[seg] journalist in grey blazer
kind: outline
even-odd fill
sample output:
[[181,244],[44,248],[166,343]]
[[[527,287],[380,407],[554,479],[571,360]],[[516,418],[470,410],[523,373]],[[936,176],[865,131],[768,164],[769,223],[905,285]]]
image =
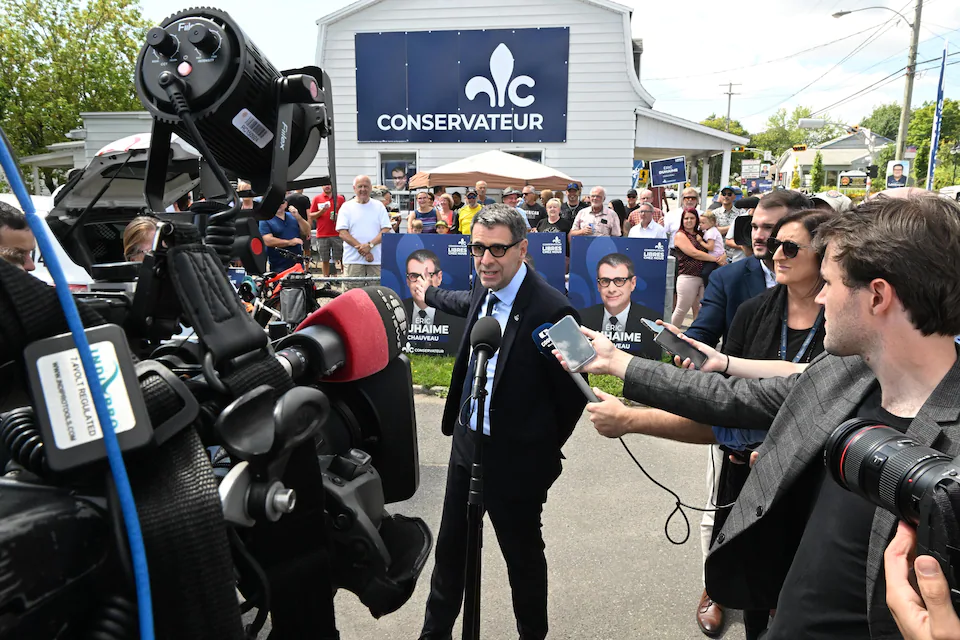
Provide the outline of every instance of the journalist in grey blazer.
[[[769,429],[757,461],[706,561],[706,589],[712,598],[723,605],[741,609],[776,608],[777,599],[800,540],[804,522],[798,522],[798,505],[811,505],[817,488],[800,481],[812,465],[823,465],[823,446],[836,427],[851,417],[878,381],[860,357],[840,357],[824,354],[814,360],[803,373],[783,378],[754,379],[725,378],[718,374],[686,370],[633,357],[625,374],[624,397],[707,424],[734,427],[745,424]],[[933,447],[952,456],[960,455],[960,358],[911,421],[906,435],[924,446]],[[866,595],[871,636],[874,640],[902,638],[885,604],[885,583],[882,564],[884,550],[896,533],[896,516],[878,507],[874,514],[867,561]]]

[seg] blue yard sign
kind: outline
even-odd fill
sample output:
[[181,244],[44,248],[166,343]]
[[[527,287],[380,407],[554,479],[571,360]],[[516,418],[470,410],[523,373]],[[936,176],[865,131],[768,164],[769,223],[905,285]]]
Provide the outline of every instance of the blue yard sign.
[[355,34],[358,140],[362,142],[565,142],[568,82],[569,28],[557,28],[361,33]]
[[686,182],[686,166],[684,157],[673,158],[651,161],[650,164],[650,177],[652,186],[656,187],[673,185]]

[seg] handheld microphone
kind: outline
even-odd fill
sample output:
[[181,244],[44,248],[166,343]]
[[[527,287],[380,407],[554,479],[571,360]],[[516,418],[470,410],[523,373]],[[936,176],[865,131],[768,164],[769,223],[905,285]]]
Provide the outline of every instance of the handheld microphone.
[[486,316],[478,320],[471,331],[470,338],[471,347],[475,355],[476,359],[474,382],[472,397],[476,398],[486,385],[486,366],[489,359],[500,347],[502,339],[500,323],[493,316]]
[[[555,360],[552,350],[554,349],[554,345],[547,332],[553,325],[553,323],[542,323],[532,334],[532,338],[541,354],[551,360]],[[569,374],[585,396],[589,402],[601,402],[584,379],[581,374],[569,372]]]
[[390,289],[379,285],[349,290],[311,314],[299,325],[294,333],[282,339],[277,345],[277,355],[295,380],[314,381],[322,377],[325,382],[348,382],[362,379],[381,371],[400,354],[407,328],[406,315],[399,297]]

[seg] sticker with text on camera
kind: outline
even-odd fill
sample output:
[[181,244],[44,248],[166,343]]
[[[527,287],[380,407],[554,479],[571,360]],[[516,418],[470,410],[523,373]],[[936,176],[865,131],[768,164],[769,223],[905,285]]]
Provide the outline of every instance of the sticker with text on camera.
[[252,113],[248,109],[244,108],[233,118],[232,123],[236,128],[261,149],[265,148],[274,139],[274,134]]
[[[87,378],[78,352],[75,348],[39,357],[36,364],[43,395],[56,445],[60,449],[67,449],[99,440],[103,437]],[[104,391],[107,406],[116,434],[132,429],[136,422],[114,345],[108,341],[91,344],[94,363]]]

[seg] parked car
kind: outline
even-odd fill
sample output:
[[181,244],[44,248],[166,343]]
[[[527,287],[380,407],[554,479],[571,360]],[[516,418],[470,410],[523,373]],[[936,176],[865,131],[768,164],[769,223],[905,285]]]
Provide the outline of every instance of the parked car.
[[939,190],[939,196],[947,198],[953,200],[960,201],[960,185],[953,186],[945,187]]
[[[61,241],[65,250],[78,265],[91,272],[94,264],[123,262],[122,236],[126,226],[132,219],[148,210],[143,191],[151,134],[143,133],[118,140],[101,149],[84,169],[75,173],[55,195],[47,219],[50,227]],[[171,144],[171,151],[163,197],[163,207],[168,207],[199,185],[199,153],[190,145],[174,135]],[[96,195],[106,188],[94,204]],[[78,223],[82,228],[72,231]]]

